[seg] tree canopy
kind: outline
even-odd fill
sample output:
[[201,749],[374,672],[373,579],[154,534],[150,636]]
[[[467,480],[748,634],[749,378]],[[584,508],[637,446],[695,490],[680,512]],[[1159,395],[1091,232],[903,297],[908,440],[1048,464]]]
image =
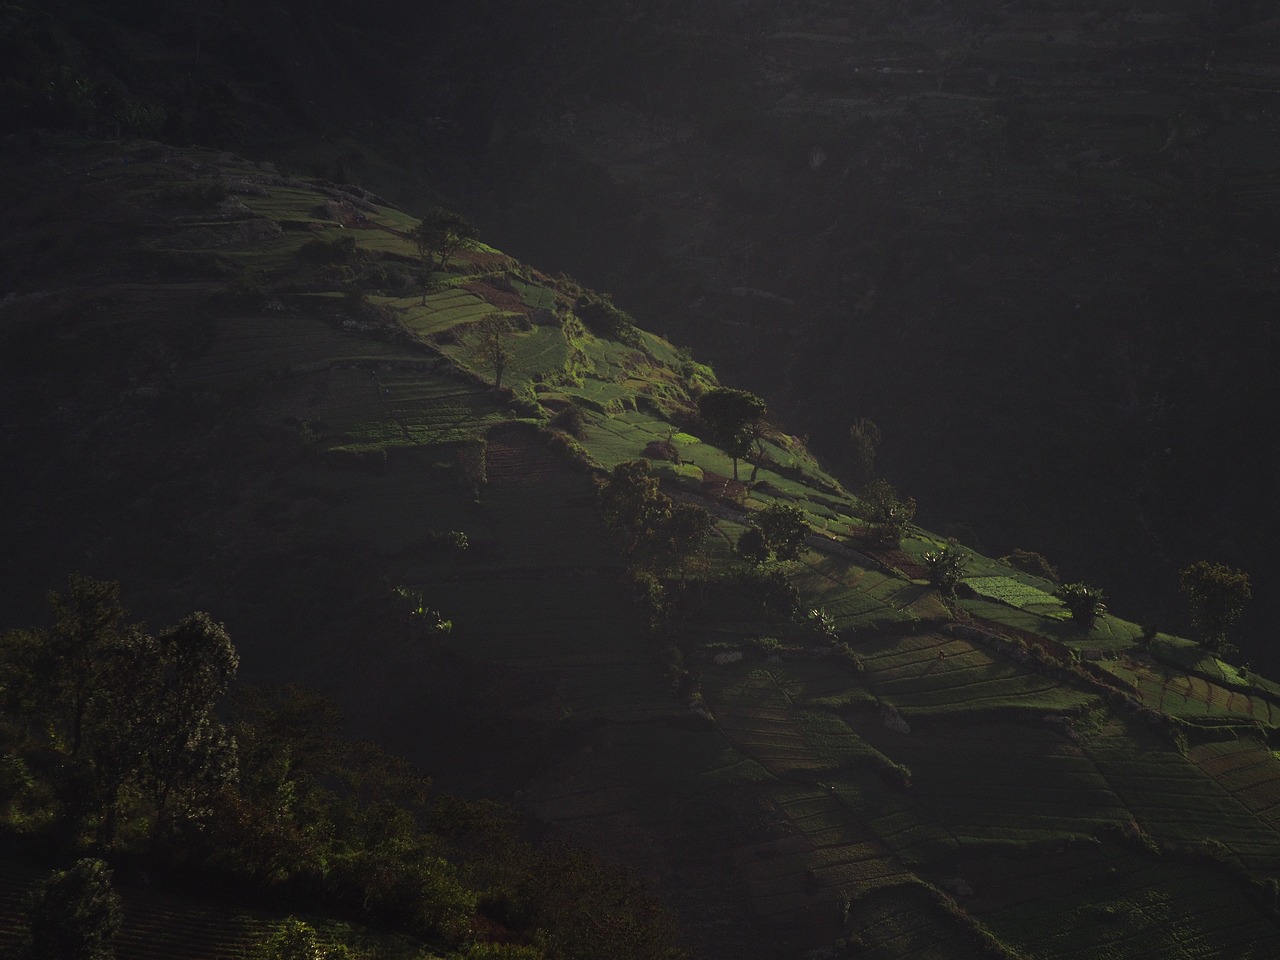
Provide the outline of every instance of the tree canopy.
[[434,208],[408,234],[424,263],[429,266],[432,261],[438,261],[438,269],[444,270],[449,258],[459,251],[475,243],[479,233],[476,227],[459,214],[442,208]]
[[600,486],[599,503],[603,517],[619,538],[623,551],[638,567],[662,573],[680,569],[701,552],[704,543],[714,526],[714,520],[706,509],[695,504],[674,501],[661,491],[658,479],[652,475],[647,461],[630,461],[618,465]]
[[1250,579],[1247,573],[1220,563],[1198,561],[1181,570],[1179,578],[1180,589],[1189,607],[1192,623],[1204,644],[1219,653],[1228,652],[1227,631],[1243,612],[1244,605],[1252,596]]
[[113,942],[123,922],[123,913],[119,897],[112,888],[112,873],[102,860],[86,858],[77,861],[70,869],[55,871],[33,889],[24,904],[27,924],[25,954],[26,960],[112,960],[115,955]]
[[733,460],[734,479],[738,480],[738,460],[749,453],[752,445],[759,437],[768,411],[765,401],[749,391],[727,388],[715,388],[702,395],[698,401],[699,412],[716,443],[725,449]]
[[756,562],[763,562],[772,557],[784,561],[798,559],[810,530],[806,515],[801,508],[789,504],[773,503],[759,511],[752,518],[751,525],[739,538],[738,548],[741,555]]
[[[119,598],[119,584],[72,575],[68,595],[50,594],[55,625],[44,629],[12,630],[0,637],[0,661],[9,680],[1,692],[7,713],[24,718],[29,739],[67,755],[68,801],[86,816],[96,810],[96,830],[104,843],[113,841],[120,793],[129,785],[150,800],[153,837],[169,828],[176,817],[201,817],[210,795],[237,775],[235,745],[216,715],[216,707],[238,669],[238,657],[225,630],[205,613],[194,613],[155,636],[129,620]],[[83,779],[90,785],[87,791],[73,785]]]

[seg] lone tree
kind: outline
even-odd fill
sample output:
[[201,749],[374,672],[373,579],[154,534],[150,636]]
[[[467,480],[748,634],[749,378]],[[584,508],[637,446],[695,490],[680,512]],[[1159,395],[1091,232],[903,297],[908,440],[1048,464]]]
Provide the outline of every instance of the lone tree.
[[29,894],[24,905],[27,925],[27,936],[24,955],[27,960],[111,960],[116,955],[112,944],[122,924],[123,914],[120,901],[111,884],[111,872],[102,860],[85,858],[78,861],[69,869],[52,873]]
[[1252,596],[1249,574],[1223,564],[1198,561],[1180,571],[1179,586],[1189,606],[1192,623],[1206,646],[1218,653],[1226,653],[1231,650],[1226,638],[1228,629],[1241,615],[1244,605]]
[[512,357],[511,349],[507,344],[507,336],[511,331],[510,321],[500,313],[495,312],[487,315],[478,322],[474,328],[476,335],[470,346],[471,355],[494,371],[494,392],[500,391],[504,373]]
[[463,216],[441,207],[431,210],[409,234],[420,258],[428,267],[434,259],[439,270],[443,270],[448,264],[449,258],[459,251],[474,244],[479,234],[474,226]]
[[916,501],[912,497],[901,498],[895,486],[883,480],[874,480],[859,491],[858,497],[862,504],[862,516],[870,523],[869,534],[875,540],[887,543],[897,543],[905,532],[907,526],[914,518],[917,508]]
[[[478,236],[478,230],[461,215],[441,208],[435,208],[408,232],[408,237],[414,244],[424,268],[431,269],[434,265],[437,269],[444,270],[450,257],[462,249],[474,244]],[[424,285],[423,300],[425,304],[426,289]]]
[[928,571],[931,585],[946,597],[954,597],[956,586],[965,574],[969,556],[955,544],[947,544],[939,551],[929,551],[923,554],[923,562]]
[[1076,582],[1061,585],[1054,593],[1070,611],[1072,620],[1087,628],[1092,626],[1095,619],[1106,611],[1103,591],[1099,588]]
[[749,454],[752,445],[760,436],[769,409],[761,398],[747,391],[727,388],[715,388],[702,395],[698,401],[699,413],[716,441],[732,457],[734,481],[738,480],[738,459]]

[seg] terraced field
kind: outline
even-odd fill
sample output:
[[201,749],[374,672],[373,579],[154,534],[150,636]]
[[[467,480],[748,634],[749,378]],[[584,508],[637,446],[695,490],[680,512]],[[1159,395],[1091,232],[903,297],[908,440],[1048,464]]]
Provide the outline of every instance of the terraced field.
[[493,305],[470,292],[456,287],[450,287],[428,294],[425,305],[420,298],[402,298],[386,301],[387,305],[400,314],[400,322],[405,328],[418,335],[429,336],[443,333],[463,324],[476,322],[496,311]]
[[[742,924],[746,960],[800,955],[854,937],[869,957],[965,957],[1004,942],[1016,957],[1280,956],[1280,932],[1259,884],[1280,870],[1280,764],[1271,753],[1278,689],[1167,635],[1139,646],[1139,627],[1108,614],[1087,631],[1067,619],[1047,585],[983,556],[972,557],[966,599],[947,601],[922,578],[921,554],[943,540],[912,528],[899,546],[865,542],[864,509],[791,437],[770,433],[764,463],[733,462],[697,427],[689,406],[712,375],[651,334],[622,345],[583,330],[563,292],[483,249],[455,258],[426,299],[367,290],[372,320],[355,320],[350,299],[296,255],[300,240],[337,230],[314,190],[295,185],[254,201],[257,216],[306,224],[273,242],[221,251],[264,270],[268,306],[250,311],[209,284],[168,286],[151,312],[121,287],[95,311],[78,292],[58,309],[77,318],[65,341],[92,344],[133,336],[148,350],[126,387],[110,383],[111,416],[68,438],[62,456],[99,434],[98,459],[106,463],[112,427],[131,426],[173,384],[214,412],[194,448],[224,435],[278,447],[269,466],[247,470],[200,449],[191,472],[210,477],[201,525],[218,533],[199,545],[184,591],[216,584],[259,597],[268,581],[274,617],[245,603],[246,649],[275,650],[276,668],[337,693],[359,731],[417,759],[449,751],[486,792],[517,797],[557,835],[573,837],[659,877],[715,946],[717,916]],[[700,573],[665,578],[682,616],[652,632],[639,614],[626,565],[598,514],[595,479],[613,467],[671,444],[680,462],[652,461],[666,493],[711,510],[716,526]],[[799,560],[768,565],[799,592],[800,618],[764,621],[739,577],[750,569],[734,546],[757,510],[774,503],[798,505],[811,528]],[[240,957],[260,918],[143,904],[121,955],[140,956],[144,939],[177,960]],[[414,264],[402,213],[375,207],[356,237],[356,263]],[[388,592],[405,585],[454,623],[448,636],[381,635]],[[504,335],[512,354],[499,392],[466,326],[503,310],[538,320]],[[522,754],[500,771],[467,742],[447,742],[465,710],[492,750]],[[132,525],[109,543],[127,543],[170,489],[148,475],[158,490],[122,513]],[[571,403],[583,414],[584,436],[572,449],[551,418]],[[52,517],[85,489],[71,488],[27,514]],[[12,912],[17,881],[0,875],[0,917]],[[467,665],[458,678],[430,673],[449,657]],[[95,464],[86,485],[126,485]],[[831,619],[832,637],[804,615],[820,608]],[[12,922],[0,923],[0,951],[12,946]],[[1054,651],[1051,662],[1023,650],[1020,641]],[[720,590],[733,606],[711,615]]]
[[[958,867],[976,892],[969,906],[998,934],[1029,956],[1065,956],[1101,960],[1118,956],[1148,958],[1248,957],[1257,960],[1274,955],[1276,940],[1274,920],[1249,890],[1224,873],[1206,884],[1203,874],[1188,865],[1106,845],[1074,848],[1063,853],[1033,859],[973,861]],[[1052,912],[1042,910],[1046,900],[1056,904]]]
[[986,712],[1009,708],[1019,711],[1074,712],[1096,703],[1096,695],[1070,688],[986,648],[979,648],[966,641],[943,634],[925,633],[893,637],[859,647],[859,655],[867,666],[866,683],[883,700],[896,706],[904,715],[936,716]]
[[1235,718],[1255,721],[1268,728],[1275,729],[1280,723],[1280,707],[1273,696],[1249,689],[1232,688],[1155,663],[1126,660],[1102,662],[1103,669],[1128,682],[1135,684],[1144,703],[1168,715],[1189,719],[1215,719],[1224,721]]
[[1242,805],[1268,826],[1275,828],[1280,821],[1280,758],[1265,745],[1252,740],[1244,739],[1205,744],[1191,748],[1187,756],[1207,775],[1229,792]]
[[1107,784],[1147,833],[1195,848],[1218,852],[1228,861],[1241,863],[1254,870],[1273,871],[1280,865],[1280,834],[1232,793],[1229,777],[1225,782],[1205,777],[1201,769],[1170,744],[1148,731],[1132,729],[1125,731],[1112,728],[1085,747]]

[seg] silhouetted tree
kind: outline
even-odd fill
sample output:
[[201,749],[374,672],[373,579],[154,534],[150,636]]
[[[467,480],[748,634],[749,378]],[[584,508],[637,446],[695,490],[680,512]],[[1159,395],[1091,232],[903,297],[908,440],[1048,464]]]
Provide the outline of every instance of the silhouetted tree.
[[470,492],[474,501],[479,501],[482,487],[487,483],[487,441],[482,439],[463,442],[455,450],[455,459],[460,483]]
[[619,464],[600,486],[598,498],[602,516],[619,538],[623,553],[638,567],[662,573],[682,568],[701,551],[706,538],[714,527],[714,519],[706,509],[696,504],[675,503],[661,491],[658,479],[651,474],[649,462],[641,460]]
[[853,483],[859,487],[871,482],[875,477],[875,464],[878,448],[881,441],[881,432],[877,425],[869,419],[860,418],[849,427],[851,445],[850,450],[851,473]]
[[753,563],[762,564],[768,561],[771,555],[768,543],[760,528],[756,526],[748,526],[740,535],[737,542],[737,551],[740,556]]
[[1059,583],[1059,574],[1057,568],[1052,564],[1040,553],[1017,548],[1007,555],[1000,558],[1001,562],[1024,572],[1037,576],[1055,583]]
[[715,527],[715,519],[707,509],[697,504],[682,502],[677,502],[672,505],[668,516],[658,529],[651,552],[652,565],[664,572],[683,571],[697,558],[701,557],[706,540]]
[[702,395],[698,401],[699,412],[717,444],[721,446],[732,457],[734,479],[738,481],[738,460],[749,453],[752,445],[760,435],[768,411],[767,406],[761,398],[747,391],[727,388],[715,388]]
[[1218,653],[1228,653],[1227,631],[1242,613],[1244,605],[1252,596],[1249,574],[1223,564],[1198,561],[1181,570],[1179,577],[1180,589],[1189,606],[1192,623],[1204,644]]
[[48,598],[53,609],[55,620],[52,630],[40,631],[43,642],[37,663],[32,664],[39,674],[31,679],[44,687],[37,695],[45,704],[60,712],[68,727],[70,752],[74,756],[79,753],[84,739],[84,723],[91,699],[99,686],[108,652],[118,646],[127,628],[124,609],[120,602],[118,582],[97,581],[74,573],[70,578],[70,591],[66,598],[52,591]]
[[115,955],[113,942],[123,922],[123,914],[119,899],[111,884],[111,872],[103,861],[96,859],[81,859],[69,869],[55,872],[39,884],[29,895],[24,905],[27,930],[25,953],[26,960],[112,960]]

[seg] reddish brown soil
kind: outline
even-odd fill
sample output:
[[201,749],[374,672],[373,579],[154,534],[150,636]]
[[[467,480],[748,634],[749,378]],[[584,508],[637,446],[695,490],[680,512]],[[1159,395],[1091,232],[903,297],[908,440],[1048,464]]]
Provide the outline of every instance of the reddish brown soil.
[[521,314],[526,317],[530,316],[532,311],[517,293],[503,289],[486,281],[475,281],[463,285],[464,289],[491,304],[499,311]]

